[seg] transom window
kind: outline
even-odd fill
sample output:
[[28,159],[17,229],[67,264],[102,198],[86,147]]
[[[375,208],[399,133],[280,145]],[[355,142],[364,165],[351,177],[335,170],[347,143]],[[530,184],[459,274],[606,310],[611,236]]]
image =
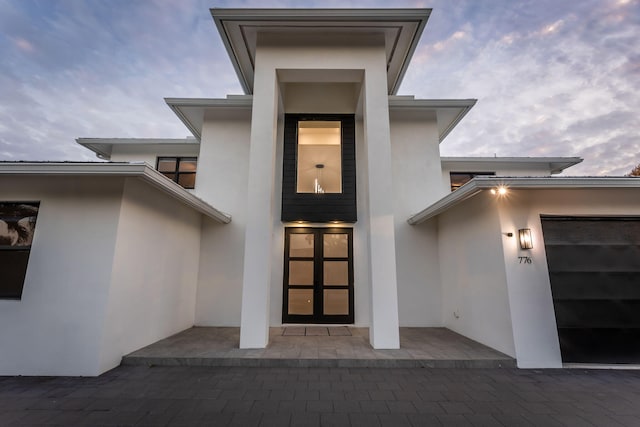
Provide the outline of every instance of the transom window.
[[330,193],[342,193],[342,162],[341,121],[336,121],[307,120],[298,122],[297,159],[297,193],[313,193],[317,194]]
[[157,170],[165,176],[183,187],[187,189],[191,189],[195,188],[195,181],[197,166],[197,157],[158,157],[157,164]]
[[495,172],[450,172],[451,192],[456,190],[476,176],[491,176],[495,175]]

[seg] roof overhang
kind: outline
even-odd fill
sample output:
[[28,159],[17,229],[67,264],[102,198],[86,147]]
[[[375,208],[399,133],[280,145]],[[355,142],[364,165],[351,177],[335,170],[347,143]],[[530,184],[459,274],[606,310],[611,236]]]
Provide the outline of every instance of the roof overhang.
[[212,8],[211,14],[232,62],[244,91],[248,94],[253,94],[256,47],[259,33],[285,33],[292,41],[301,36],[317,38],[320,42],[323,37],[338,34],[348,40],[349,35],[372,35],[384,37],[387,57],[387,75],[389,94],[396,94],[432,9],[232,9]]
[[551,174],[557,174],[572,166],[582,162],[584,160],[579,157],[441,157],[441,164],[450,168],[463,168],[472,172],[480,171],[484,167],[516,165],[519,167],[544,167],[549,170]]
[[398,112],[404,115],[413,114],[436,113],[437,122],[439,137],[441,143],[446,137],[465,116],[476,103],[477,99],[462,99],[458,100],[452,99],[414,99],[413,96],[389,96],[389,107],[390,113]]
[[76,138],[77,143],[94,152],[100,158],[108,161],[111,157],[114,146],[121,145],[129,146],[134,145],[142,146],[145,145],[160,145],[167,148],[181,148],[187,145],[199,145],[198,141],[192,138],[172,139],[132,138]]
[[495,189],[499,186],[503,186],[510,190],[518,189],[537,190],[572,189],[601,189],[640,188],[640,179],[632,177],[494,177],[480,176],[474,178],[456,190],[419,212],[408,218],[407,222],[411,225],[416,225],[435,217],[464,201],[484,191]]
[[197,98],[164,98],[167,104],[181,120],[197,140],[201,141],[203,123],[204,125],[205,115],[209,114],[220,118],[233,119],[251,112],[252,106],[252,96],[230,96],[225,99]]
[[100,163],[46,162],[1,162],[0,167],[0,176],[30,176],[53,177],[65,176],[80,177],[125,177],[138,178],[198,212],[212,219],[225,224],[231,222],[231,216],[218,210],[189,192],[176,183],[165,177],[146,163]]

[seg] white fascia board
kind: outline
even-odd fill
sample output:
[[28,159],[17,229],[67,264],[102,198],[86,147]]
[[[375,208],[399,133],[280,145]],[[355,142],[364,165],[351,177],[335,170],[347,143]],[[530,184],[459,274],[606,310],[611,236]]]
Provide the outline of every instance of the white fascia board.
[[442,142],[446,137],[465,116],[477,102],[477,99],[415,99],[410,96],[389,96],[389,107],[391,111],[434,111],[438,120],[439,141]]
[[113,147],[119,145],[173,145],[178,146],[191,145],[199,145],[199,141],[194,138],[182,138],[178,139],[158,138],[77,138],[75,142],[94,152],[100,159],[108,160],[111,158]]
[[165,102],[185,125],[196,139],[200,143],[205,112],[213,110],[228,111],[251,109],[253,104],[252,96],[231,96],[225,99],[213,98],[165,98]]
[[176,183],[167,178],[146,163],[103,163],[45,162],[39,163],[33,162],[9,162],[0,164],[0,176],[86,176],[129,177],[138,178],[204,215],[224,224],[231,222],[231,216],[218,210],[189,192]]
[[631,188],[640,189],[640,178],[628,177],[498,177],[478,176],[423,210],[409,217],[406,221],[411,225],[417,225],[442,213],[465,200],[476,195],[482,191],[494,189],[500,186],[506,187],[508,190],[519,189],[537,190],[542,189],[595,189],[608,188],[612,189]]
[[[390,56],[387,60],[387,75],[389,86],[389,94],[396,94],[420,39],[431,12],[429,8],[401,9],[309,9],[298,8],[292,9],[261,9],[211,8],[210,12],[238,77],[241,85],[246,94],[253,94],[254,61],[252,56],[255,49],[255,41],[248,37],[243,27],[256,31],[261,27],[272,31],[278,28],[297,28],[301,30],[312,25],[318,27],[352,29],[358,27],[364,27],[373,30],[383,28],[386,23],[396,23],[401,30],[411,32],[401,43],[391,43]],[[317,30],[320,35],[323,30]]]
[[451,167],[458,165],[474,165],[471,167],[476,167],[475,165],[499,164],[503,165],[507,164],[532,165],[547,164],[552,174],[559,173],[568,168],[580,163],[584,160],[579,157],[441,157],[441,164]]

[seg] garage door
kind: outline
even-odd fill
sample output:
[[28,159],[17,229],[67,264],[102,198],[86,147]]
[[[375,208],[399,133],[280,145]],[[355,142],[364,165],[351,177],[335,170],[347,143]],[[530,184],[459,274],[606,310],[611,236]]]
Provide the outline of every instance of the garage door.
[[602,363],[640,363],[640,217],[567,217],[541,216],[542,225],[558,332],[563,362]]

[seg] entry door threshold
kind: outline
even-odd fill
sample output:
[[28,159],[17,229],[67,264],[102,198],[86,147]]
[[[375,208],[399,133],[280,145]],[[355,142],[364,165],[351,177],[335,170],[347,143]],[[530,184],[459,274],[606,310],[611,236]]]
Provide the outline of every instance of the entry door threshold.
[[283,329],[282,336],[352,336],[351,332],[347,326],[285,326]]

